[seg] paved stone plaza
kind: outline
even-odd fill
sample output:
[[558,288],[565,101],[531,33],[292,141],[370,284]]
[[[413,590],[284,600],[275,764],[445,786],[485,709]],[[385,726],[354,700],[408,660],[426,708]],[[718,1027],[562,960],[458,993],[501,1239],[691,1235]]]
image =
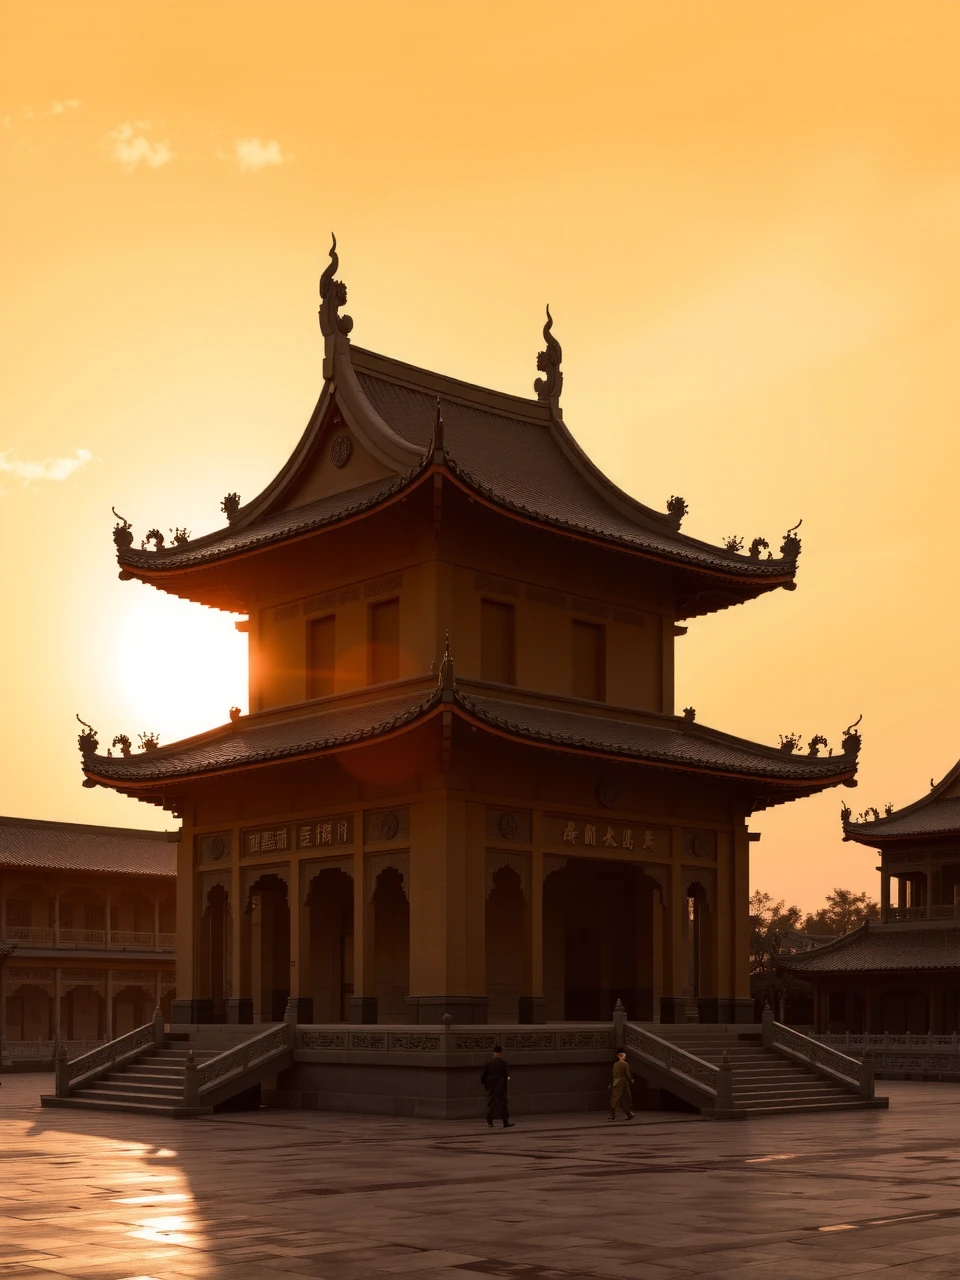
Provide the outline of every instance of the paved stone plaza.
[[270,1111],[180,1121],[39,1108],[38,1096],[53,1087],[49,1075],[4,1075],[0,1092],[0,1277],[84,1277],[112,1280],[218,1277],[269,1280],[288,1275],[346,1280],[393,1275],[409,1280],[475,1280],[496,1275],[536,1280],[612,1277],[665,1280],[687,1276],[801,1280],[877,1273],[960,1276],[960,1089],[952,1085],[883,1083],[892,1109],[725,1123],[653,1112],[611,1126],[603,1116],[537,1117],[506,1131],[477,1124]]

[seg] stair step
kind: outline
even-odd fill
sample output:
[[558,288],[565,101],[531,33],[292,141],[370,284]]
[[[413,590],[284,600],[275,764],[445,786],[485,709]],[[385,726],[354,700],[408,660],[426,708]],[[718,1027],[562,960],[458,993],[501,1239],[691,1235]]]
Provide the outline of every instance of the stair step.
[[160,1084],[150,1081],[129,1081],[111,1074],[97,1081],[95,1087],[101,1087],[122,1094],[143,1094],[147,1093],[161,1097],[181,1098],[183,1094],[183,1085]]
[[105,1086],[101,1087],[92,1086],[71,1091],[71,1097],[76,1099],[112,1103],[119,1105],[132,1104],[158,1105],[172,1108],[182,1099],[165,1094],[159,1094],[149,1091],[123,1093],[117,1092]]

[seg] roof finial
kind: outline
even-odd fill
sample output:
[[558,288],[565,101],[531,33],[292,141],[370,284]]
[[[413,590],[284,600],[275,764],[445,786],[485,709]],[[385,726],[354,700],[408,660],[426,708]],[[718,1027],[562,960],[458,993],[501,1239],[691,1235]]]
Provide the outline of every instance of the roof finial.
[[98,739],[97,732],[91,725],[84,721],[76,714],[77,721],[83,726],[86,731],[78,736],[78,745],[82,755],[85,759],[89,756],[96,754],[98,747]]
[[537,354],[537,369],[547,376],[535,379],[534,386],[539,401],[548,404],[555,412],[559,412],[559,399],[562,386],[563,376],[560,368],[562,357],[562,351],[559,343],[552,335],[553,322],[548,303],[546,307],[547,318],[543,330],[543,335],[546,345],[544,350]]
[[781,556],[788,561],[796,562],[801,549],[801,542],[800,538],[796,536],[796,531],[802,524],[802,518],[797,524],[790,528],[784,536],[780,549]]
[[433,452],[435,456],[440,455],[441,461],[445,454],[444,433],[444,425],[442,416],[441,401],[439,394],[436,399],[436,409],[433,439]]
[[454,666],[450,642],[450,633],[448,628],[445,637],[443,658],[440,665],[439,680],[440,688],[445,692],[451,692],[455,689]]
[[339,308],[347,303],[347,286],[334,278],[339,266],[339,260],[336,249],[336,236],[332,233],[332,244],[329,253],[330,261],[321,276],[319,288],[321,303],[319,311],[320,328],[325,340],[324,377],[331,378],[333,371],[333,354],[337,335],[347,339],[353,327],[353,319],[348,315],[339,316]]
[[860,750],[862,739],[857,727],[861,722],[863,717],[862,712],[857,720],[850,725],[845,729],[842,741],[842,751],[844,755],[856,755]]

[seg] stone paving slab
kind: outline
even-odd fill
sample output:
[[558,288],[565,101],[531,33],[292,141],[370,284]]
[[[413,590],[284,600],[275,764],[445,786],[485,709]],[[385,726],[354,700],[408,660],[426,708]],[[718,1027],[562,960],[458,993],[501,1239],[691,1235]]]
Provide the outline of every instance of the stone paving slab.
[[466,1122],[439,1122],[313,1112],[258,1111],[187,1120],[39,1108],[39,1095],[53,1088],[49,1074],[4,1075],[0,1086],[0,1280],[280,1280],[311,1276],[318,1280],[488,1280],[733,1280],[823,1280],[859,1276],[960,1276],[960,1085],[886,1082],[891,1110],[780,1117],[725,1124],[676,1113],[646,1113],[612,1126],[603,1115],[535,1116],[506,1131]]

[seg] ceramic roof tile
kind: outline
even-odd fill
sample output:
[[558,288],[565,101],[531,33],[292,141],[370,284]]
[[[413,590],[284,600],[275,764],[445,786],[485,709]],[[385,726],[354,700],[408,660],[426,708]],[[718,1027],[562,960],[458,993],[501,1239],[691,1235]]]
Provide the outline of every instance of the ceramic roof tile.
[[160,832],[0,817],[0,867],[106,872],[154,876],[174,876],[176,872],[176,845],[168,840],[166,832]]
[[948,797],[918,803],[900,812],[862,823],[846,823],[844,829],[846,835],[868,844],[876,837],[878,841],[890,838],[918,837],[956,833],[960,835],[960,797]]
[[[468,695],[458,690],[453,705],[476,719],[526,740],[588,750],[673,767],[689,767],[776,782],[828,786],[854,772],[855,756],[820,757],[796,756],[717,732],[691,722],[665,717],[663,725],[615,718],[588,712],[571,712],[497,697]],[[439,689],[342,707],[331,707],[263,722],[257,717],[243,719],[190,740],[129,757],[87,756],[83,762],[86,773],[122,787],[243,767],[334,748],[376,736],[413,723],[439,704]]]
[[784,966],[799,973],[820,973],[827,974],[852,972],[960,969],[960,927],[908,928],[868,924],[841,939],[806,953],[792,956],[782,961]]

